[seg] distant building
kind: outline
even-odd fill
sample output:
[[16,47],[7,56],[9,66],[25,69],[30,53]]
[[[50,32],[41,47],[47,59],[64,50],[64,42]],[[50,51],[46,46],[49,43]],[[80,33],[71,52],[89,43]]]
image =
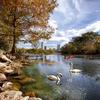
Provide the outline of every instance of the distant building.
[[57,51],[60,51],[60,44],[58,44],[57,47]]
[[43,43],[43,45],[41,43],[41,48],[43,46],[43,49],[46,45],[46,49],[53,49],[60,50],[60,46],[62,42],[58,41],[47,41]]

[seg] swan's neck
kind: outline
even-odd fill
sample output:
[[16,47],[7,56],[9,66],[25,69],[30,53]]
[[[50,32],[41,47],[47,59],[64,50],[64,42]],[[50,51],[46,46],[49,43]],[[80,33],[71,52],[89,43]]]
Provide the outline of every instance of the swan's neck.
[[72,71],[73,67],[73,63],[70,62],[70,68]]
[[56,84],[58,85],[60,82],[60,77],[61,76],[57,75],[57,79]]
[[61,77],[58,75],[57,76],[56,75],[57,79]]
[[71,64],[70,69],[73,70],[73,66]]
[[61,76],[59,74],[55,77],[60,78],[61,78]]

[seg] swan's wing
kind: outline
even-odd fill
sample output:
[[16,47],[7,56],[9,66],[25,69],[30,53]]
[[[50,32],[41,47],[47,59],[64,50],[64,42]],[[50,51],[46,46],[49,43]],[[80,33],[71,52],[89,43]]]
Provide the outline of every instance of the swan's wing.
[[53,75],[48,75],[47,78],[52,81],[56,81],[57,79],[57,77]]
[[73,69],[69,71],[74,72],[76,72],[77,73],[82,71],[79,69]]

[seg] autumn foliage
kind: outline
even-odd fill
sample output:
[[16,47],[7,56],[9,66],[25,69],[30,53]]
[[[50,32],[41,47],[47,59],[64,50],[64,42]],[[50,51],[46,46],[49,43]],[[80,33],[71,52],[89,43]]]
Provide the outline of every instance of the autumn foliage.
[[84,54],[82,55],[87,54],[100,54],[100,43],[99,38],[100,40],[100,35],[98,33],[92,32],[88,32],[86,33],[85,33],[81,36],[73,38],[72,41],[67,44],[66,44],[61,48],[61,52],[63,53],[70,54]]
[[[21,39],[19,38],[26,36],[24,35],[29,35],[30,38],[28,39],[35,41],[36,41],[42,38],[49,38],[51,32],[52,34],[53,30],[52,28],[48,26],[48,22],[50,15],[53,11],[57,4],[56,0],[0,0],[0,37],[7,38],[7,40],[10,44],[11,54],[12,52],[12,54],[16,52],[16,43]],[[42,29],[40,30],[38,32],[38,29]],[[33,27],[33,31],[32,29]]]

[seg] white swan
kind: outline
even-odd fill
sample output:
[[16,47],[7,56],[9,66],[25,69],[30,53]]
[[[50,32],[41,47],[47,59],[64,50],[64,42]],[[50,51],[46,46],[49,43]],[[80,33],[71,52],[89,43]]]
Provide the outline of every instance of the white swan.
[[71,69],[70,72],[75,73],[80,73],[82,71],[79,69]]
[[71,62],[69,63],[71,70],[70,68],[70,72],[75,73],[79,73],[83,70],[77,69],[73,69],[73,63]]
[[60,74],[59,72],[56,76],[54,75],[48,75],[47,78],[51,81],[56,81],[57,86],[60,82],[60,79],[62,76],[61,72]]

